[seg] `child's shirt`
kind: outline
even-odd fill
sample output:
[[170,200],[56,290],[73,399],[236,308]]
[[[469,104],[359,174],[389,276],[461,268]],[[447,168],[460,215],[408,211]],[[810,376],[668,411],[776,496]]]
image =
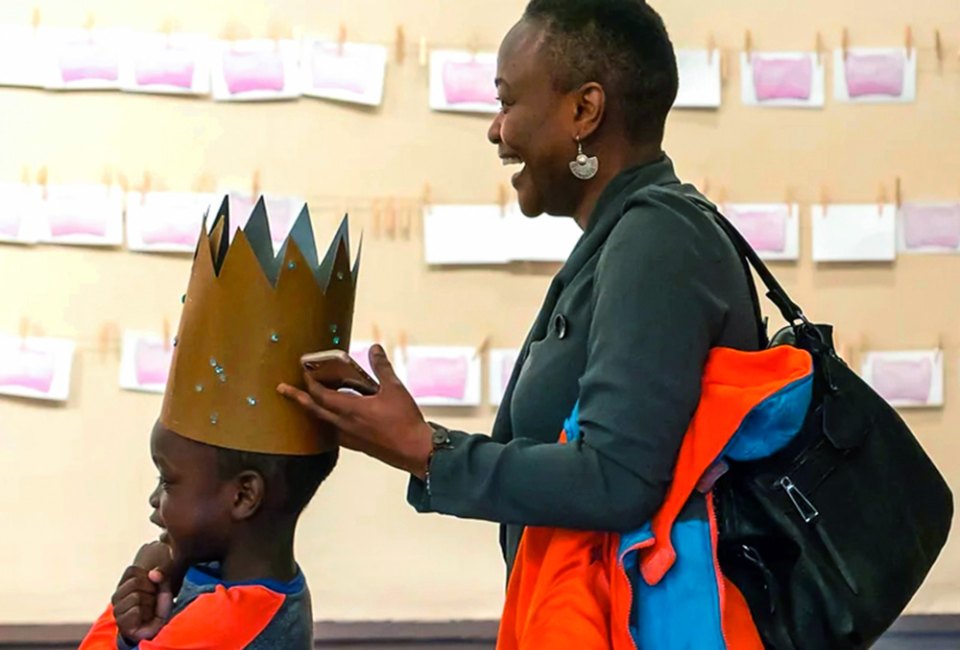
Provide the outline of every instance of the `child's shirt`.
[[297,574],[291,581],[259,580],[229,582],[222,580],[216,564],[191,566],[177,597],[171,618],[156,636],[135,646],[127,646],[119,636],[111,605],[93,626],[78,650],[205,650],[261,650],[274,649],[307,650],[313,648],[313,625],[310,594],[302,573],[298,568]]

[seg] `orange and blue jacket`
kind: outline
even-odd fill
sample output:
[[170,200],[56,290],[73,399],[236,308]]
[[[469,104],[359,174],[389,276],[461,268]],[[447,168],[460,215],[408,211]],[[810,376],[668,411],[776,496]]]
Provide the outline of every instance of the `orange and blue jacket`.
[[[800,430],[812,397],[813,373],[811,356],[800,349],[784,346],[758,352],[746,352],[725,348],[712,349],[705,366],[700,400],[682,442],[672,480],[663,504],[647,525],[628,533],[594,532],[528,526],[523,535],[509,582],[496,650],[760,650],[764,649],[743,596],[721,572],[717,558],[717,529],[710,488],[729,460],[744,461],[764,458],[783,448]],[[581,444],[576,407],[560,435],[560,444]]]
[[127,646],[119,636],[112,608],[108,607],[91,629],[81,644],[79,650],[263,650],[282,648],[294,650],[307,650],[313,648],[313,621],[309,591],[301,571],[290,581],[261,580],[238,582],[228,582],[221,579],[216,565],[197,565],[190,568],[175,602],[172,617],[153,639],[142,641],[138,646]]

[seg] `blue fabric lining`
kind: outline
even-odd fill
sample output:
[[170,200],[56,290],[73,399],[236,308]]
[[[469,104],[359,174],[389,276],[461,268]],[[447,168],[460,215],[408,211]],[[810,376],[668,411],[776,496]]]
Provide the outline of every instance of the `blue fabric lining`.
[[797,434],[801,429],[812,398],[813,374],[808,375],[789,384],[755,406],[743,420],[737,432],[727,445],[721,455],[736,461],[750,461],[767,457],[784,448]]
[[226,588],[248,586],[263,586],[275,592],[286,595],[292,595],[300,593],[306,588],[306,582],[302,572],[297,565],[297,573],[294,578],[287,582],[283,582],[272,579],[260,579],[241,581],[224,581],[220,575],[220,568],[218,563],[192,565],[186,575],[185,580],[199,587],[221,585]]

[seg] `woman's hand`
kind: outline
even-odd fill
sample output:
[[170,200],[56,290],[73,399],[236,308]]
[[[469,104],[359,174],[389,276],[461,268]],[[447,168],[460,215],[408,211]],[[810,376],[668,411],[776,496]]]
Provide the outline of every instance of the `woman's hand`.
[[277,388],[281,394],[297,403],[318,420],[330,424],[338,430],[340,444],[347,448],[362,452],[390,465],[423,479],[432,446],[432,429],[426,422],[412,397],[397,377],[381,345],[373,345],[369,353],[369,360],[380,385],[379,391],[370,397],[341,392],[318,383],[308,372],[304,373],[307,391],[283,383]]

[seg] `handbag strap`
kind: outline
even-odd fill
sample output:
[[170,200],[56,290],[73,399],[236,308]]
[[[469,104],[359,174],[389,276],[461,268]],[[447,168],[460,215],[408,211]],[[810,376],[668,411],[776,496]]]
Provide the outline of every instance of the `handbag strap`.
[[[802,310],[789,296],[758,255],[738,230],[719,210],[713,203],[699,196],[685,193],[687,197],[706,208],[714,215],[717,225],[723,230],[746,265],[753,268],[767,289],[766,295],[778,309],[785,320],[792,325],[811,325]],[[756,290],[750,277],[751,293],[756,301]]]

